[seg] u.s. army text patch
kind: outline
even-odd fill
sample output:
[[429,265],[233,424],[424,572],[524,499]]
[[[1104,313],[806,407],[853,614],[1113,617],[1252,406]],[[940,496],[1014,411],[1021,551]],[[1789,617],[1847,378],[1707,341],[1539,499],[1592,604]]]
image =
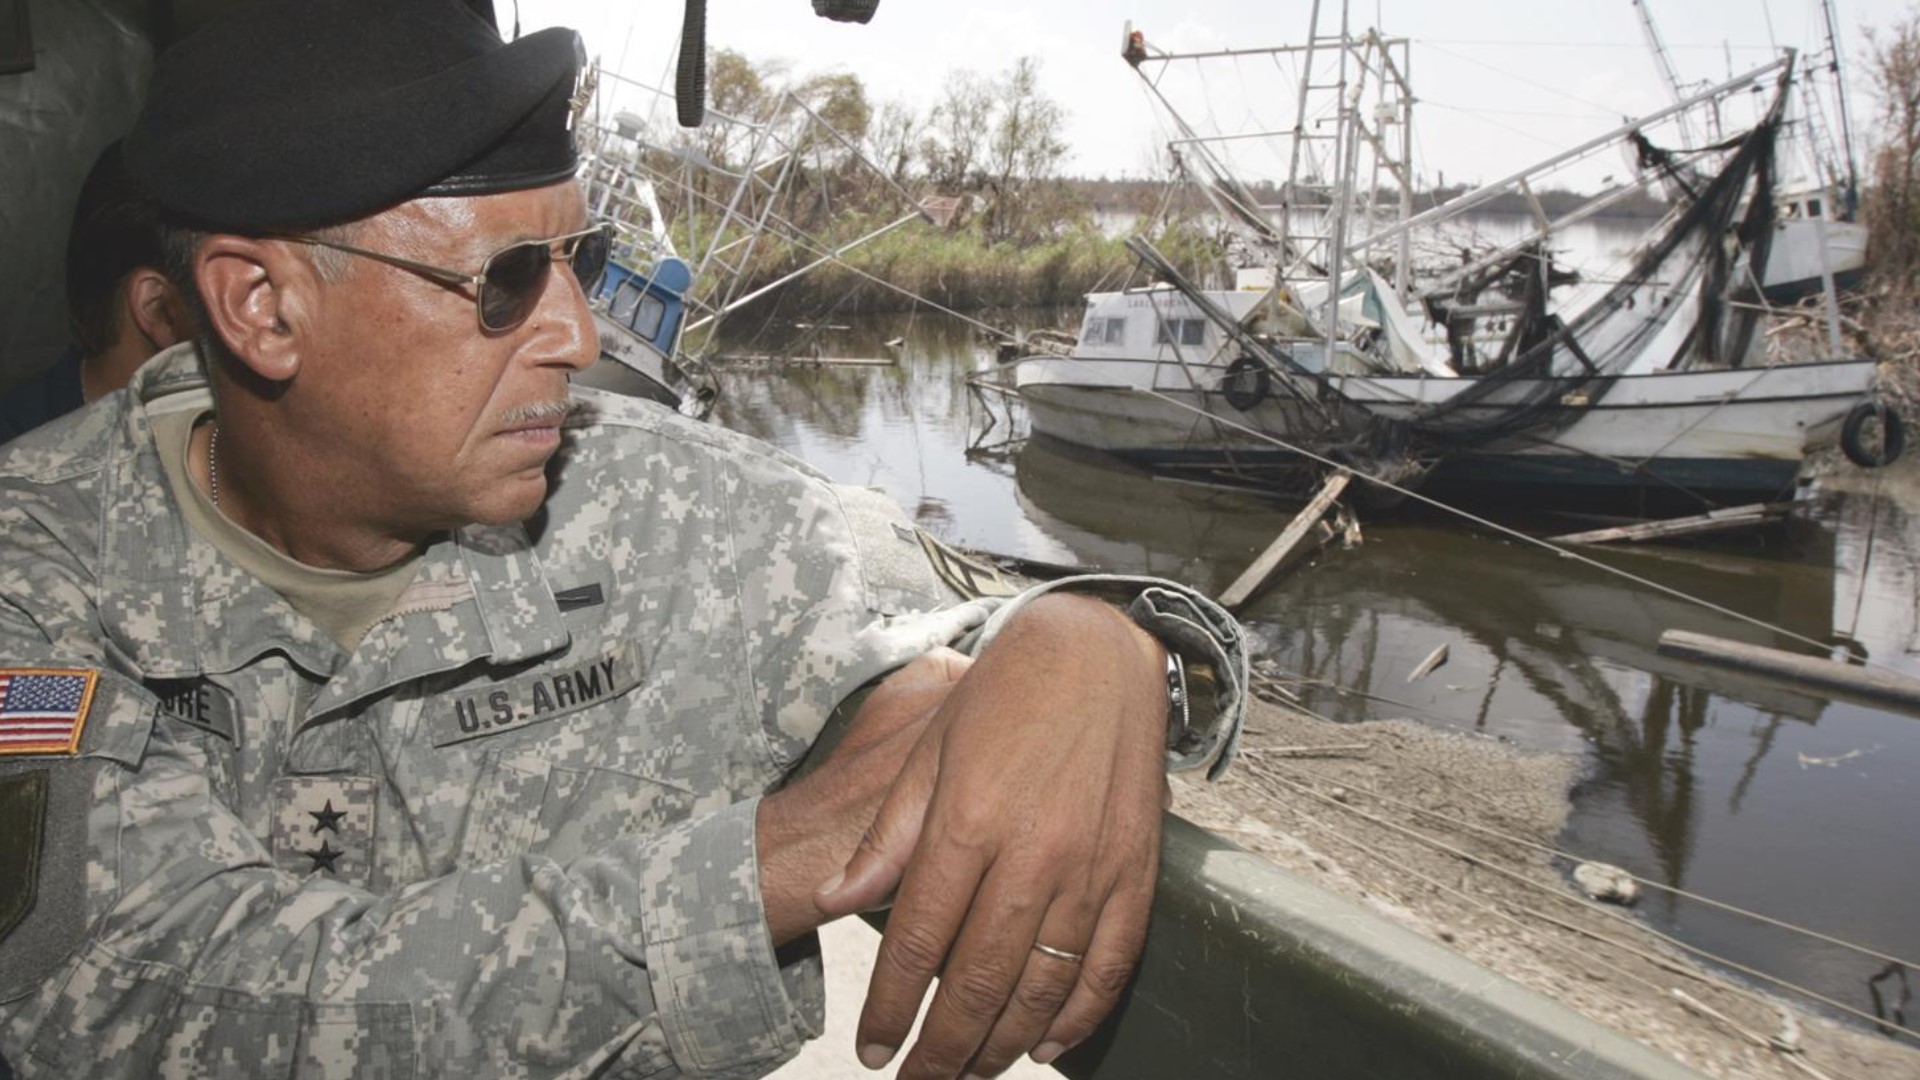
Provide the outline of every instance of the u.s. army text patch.
[[70,755],[77,752],[99,674],[92,669],[0,669],[0,755]]
[[612,644],[605,652],[569,659],[498,683],[475,686],[428,699],[423,710],[435,747],[522,728],[612,700],[630,691],[642,681],[641,660],[631,643],[622,641]]

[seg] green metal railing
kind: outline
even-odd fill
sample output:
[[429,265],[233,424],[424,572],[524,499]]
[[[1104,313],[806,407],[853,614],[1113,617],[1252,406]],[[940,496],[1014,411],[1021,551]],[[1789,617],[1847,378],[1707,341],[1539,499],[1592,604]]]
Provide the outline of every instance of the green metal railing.
[[1498,1078],[1699,1080],[1699,1074],[1528,989],[1173,815],[1167,815],[1160,881],[1148,943],[1130,993],[1096,1036],[1057,1062],[1060,1071],[1077,1080],[1356,1078],[1399,1080]]

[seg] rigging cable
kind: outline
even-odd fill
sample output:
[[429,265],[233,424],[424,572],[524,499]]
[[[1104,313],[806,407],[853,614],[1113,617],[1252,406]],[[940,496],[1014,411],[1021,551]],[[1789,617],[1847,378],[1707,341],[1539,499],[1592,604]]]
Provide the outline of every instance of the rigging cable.
[[[1264,432],[1153,390],[1129,389],[1133,393],[1148,396],[1318,463],[1330,469],[1349,468],[1357,476],[1381,488],[1445,512],[1482,527],[1672,597],[1810,646],[1824,656],[1830,651],[1828,644],[1612,565],[1443,502],[1386,479],[1348,466]],[[866,280],[927,305],[1004,339],[1005,331],[927,299],[854,266],[778,214],[768,214],[769,220],[778,224],[792,242],[817,254],[829,255],[833,263]],[[1868,657],[1864,664],[1898,674],[1894,667]],[[1078,358],[1063,357],[1076,367],[1091,368]],[[719,204],[713,197],[695,191],[696,197]]]
[[1849,642],[1858,642],[1858,626],[1868,588],[1867,569],[1871,564],[1880,514],[1880,497],[1883,474],[1876,469],[1870,508],[1870,518],[1864,552],[1858,564],[1860,569],[1858,586],[1852,621],[1848,633]]
[[[1881,961],[1920,970],[1920,963],[1894,956],[1759,912],[1637,875],[1627,873],[1634,881],[1651,888],[1835,946]],[[1530,849],[1539,853],[1576,863],[1588,862],[1592,860],[1534,841],[1397,799],[1359,783],[1342,778],[1341,785],[1362,792],[1383,803],[1405,809],[1474,832]]]
[[[1374,845],[1363,843],[1334,826],[1297,808],[1289,808],[1296,818],[1309,823],[1362,854],[1441,891],[1457,896],[1471,907],[1489,913],[1528,934],[1532,929],[1520,918],[1493,901],[1475,896],[1457,885],[1449,885],[1392,857]],[[1563,921],[1535,907],[1520,905],[1520,913],[1588,939],[1607,944],[1659,968],[1680,974],[1733,993],[1756,997],[1752,991],[1711,980],[1705,973],[1681,968],[1674,961],[1618,939]],[[1550,886],[1496,866],[1481,858],[1451,848],[1417,832],[1406,830],[1413,839],[1459,857],[1472,866],[1485,868],[1547,893],[1550,897],[1585,907],[1595,907]],[[1249,771],[1297,790],[1307,796],[1393,830],[1399,827],[1248,761]],[[1584,961],[1595,962],[1664,997],[1674,991],[1612,961],[1584,952],[1574,953],[1571,947],[1552,940],[1536,938]],[[1813,1077],[1829,1077],[1792,1053],[1779,1051],[1771,1042],[1736,1027],[1740,1034],[1760,1044]],[[1702,952],[1706,959],[1717,959]]]
[[[1357,477],[1401,496],[1453,515],[1476,525],[1672,597],[1810,646],[1824,655],[1830,650],[1828,644],[1634,573],[1446,503],[1386,479],[1337,461],[1226,417],[1214,416],[1217,423],[1333,469],[1347,469]],[[1153,397],[1170,406],[1205,415],[1206,410],[1153,390],[1129,388],[1129,392]],[[1864,663],[1898,674],[1897,669],[1869,657]],[[1084,362],[1070,357],[1065,359],[1077,365]]]
[[[1456,516],[1474,524],[1680,600],[1729,617],[1812,647],[1824,656],[1831,651],[1828,644],[1664,584],[1493,521],[1362,470],[1352,469],[1355,475],[1379,487]],[[1129,389],[1132,393],[1145,395],[1271,444],[1332,469],[1352,467],[1243,424],[1153,390]],[[968,322],[1000,339],[1006,336],[1002,330],[941,305],[865,271],[834,255],[831,261],[862,278]],[[831,251],[778,215],[770,215],[797,245],[824,255]],[[1899,671],[1880,661],[1868,657],[1864,663],[1895,674]],[[1077,358],[1062,357],[1077,367],[1092,367]]]
[[1609,114],[1618,114],[1619,110],[1602,103],[1580,97],[1548,84],[1502,69],[1461,53],[1440,47],[1429,41],[1417,43],[1431,50],[1485,69],[1501,76],[1514,79],[1553,94]]
[[1433,848],[1572,905],[1584,908],[1599,916],[1652,934],[1668,944],[1712,962],[1799,994],[1877,1026],[1897,1031],[1913,1039],[1920,1040],[1920,1032],[1767,973],[1684,942],[1648,925],[1637,922],[1597,903],[1573,896],[1556,887],[1503,867],[1420,831],[1388,820],[1333,798],[1298,781],[1269,770],[1269,774],[1308,796]]

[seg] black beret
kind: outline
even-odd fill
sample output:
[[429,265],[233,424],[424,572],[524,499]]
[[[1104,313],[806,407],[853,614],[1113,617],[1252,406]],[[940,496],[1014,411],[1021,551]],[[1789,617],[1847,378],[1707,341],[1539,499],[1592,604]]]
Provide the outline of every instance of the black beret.
[[137,268],[165,265],[158,209],[129,181],[124,168],[121,140],[116,140],[102,151],[82,184],[69,229],[66,253],[66,296],[74,341],[90,355],[111,345],[116,333],[115,298],[123,281]]
[[124,143],[129,174],[166,211],[200,227],[241,232],[269,232],[344,223],[418,196],[483,194],[542,186],[571,176],[578,164],[568,108],[583,53],[576,33],[563,27],[539,31],[509,43],[458,0],[253,0],[225,12],[159,57],[143,113]]

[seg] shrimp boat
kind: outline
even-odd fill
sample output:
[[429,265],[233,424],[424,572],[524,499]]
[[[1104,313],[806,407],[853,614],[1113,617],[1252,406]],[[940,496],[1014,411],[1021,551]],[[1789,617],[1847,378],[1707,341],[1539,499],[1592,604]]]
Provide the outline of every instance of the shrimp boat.
[[[1838,443],[1866,465],[1898,455],[1898,420],[1874,400],[1876,361],[1847,355],[1832,330],[1815,356],[1772,356],[1762,275],[1778,225],[1777,161],[1795,69],[1791,53],[1506,177],[1415,214],[1407,39],[1347,33],[1344,11],[1338,33],[1313,32],[1305,45],[1182,55],[1157,49],[1129,27],[1124,52],[1179,133],[1168,148],[1229,228],[1234,288],[1201,288],[1139,237],[1128,242],[1156,284],[1092,296],[1072,348],[1020,358],[1009,374],[1037,433],[1165,469],[1200,470],[1225,481],[1295,489],[1334,463],[1407,491],[1583,504],[1623,495],[1641,504],[1711,505],[1791,495],[1807,455]],[[1293,169],[1277,203],[1259,201],[1215,149],[1248,134],[1201,134],[1182,120],[1159,87],[1168,64],[1263,55],[1289,58],[1301,72],[1294,127],[1272,137],[1288,144]],[[1628,199],[1658,190],[1668,207],[1616,268],[1592,281],[1558,264],[1553,243],[1571,228]],[[1509,244],[1423,264],[1412,249],[1415,235],[1446,235],[1465,215],[1502,197],[1530,207],[1531,225]],[[1632,180],[1550,215],[1535,190],[1558,171],[1605,152],[1627,152],[1638,165]],[[1705,148],[1664,149],[1655,142],[1693,109],[1724,113],[1755,97],[1763,102],[1750,128]]]

